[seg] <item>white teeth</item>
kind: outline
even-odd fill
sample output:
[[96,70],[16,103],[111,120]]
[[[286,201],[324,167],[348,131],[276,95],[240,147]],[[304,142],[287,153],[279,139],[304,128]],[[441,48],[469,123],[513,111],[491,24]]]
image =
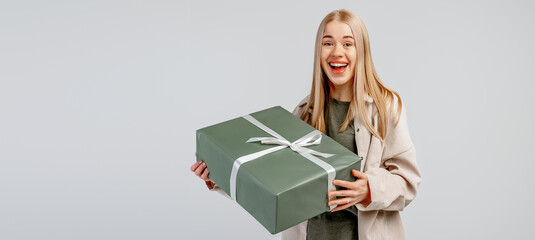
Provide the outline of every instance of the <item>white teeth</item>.
[[334,63],[330,63],[331,66],[336,67],[346,67],[347,65],[348,64]]

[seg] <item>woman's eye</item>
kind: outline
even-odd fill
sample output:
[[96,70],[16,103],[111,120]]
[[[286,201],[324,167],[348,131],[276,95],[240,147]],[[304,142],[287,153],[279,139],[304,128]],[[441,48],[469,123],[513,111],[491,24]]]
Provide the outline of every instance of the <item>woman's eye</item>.
[[322,45],[327,46],[331,46],[332,44],[333,43],[327,42]]
[[346,46],[350,47],[351,45],[352,47],[352,43],[346,43]]

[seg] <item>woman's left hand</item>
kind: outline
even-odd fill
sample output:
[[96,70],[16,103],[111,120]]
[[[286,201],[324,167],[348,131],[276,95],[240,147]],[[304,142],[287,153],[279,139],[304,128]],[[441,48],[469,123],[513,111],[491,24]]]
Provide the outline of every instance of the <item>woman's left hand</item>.
[[358,179],[356,181],[352,182],[340,180],[333,180],[333,184],[346,188],[347,189],[336,191],[332,191],[328,193],[328,198],[337,197],[337,198],[329,201],[328,204],[329,206],[334,205],[339,205],[330,212],[342,210],[347,208],[358,203],[362,203],[364,206],[368,206],[371,202],[371,198],[370,193],[367,176],[365,173],[356,170],[352,170],[352,174]]

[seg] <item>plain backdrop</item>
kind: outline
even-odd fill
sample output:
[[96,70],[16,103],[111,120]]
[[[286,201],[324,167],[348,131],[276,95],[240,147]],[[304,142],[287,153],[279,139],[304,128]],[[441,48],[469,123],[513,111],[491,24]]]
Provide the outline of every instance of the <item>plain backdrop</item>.
[[535,188],[533,183],[535,102],[532,97],[535,55],[535,7],[532,1],[141,1],[0,1],[0,239],[131,239],[270,239],[274,238],[238,204],[210,190],[188,169],[195,161],[195,130],[213,124],[277,105],[291,111],[310,90],[315,35],[322,18],[332,10],[345,8],[359,15],[368,27],[374,64],[382,80],[400,94],[406,106],[409,125],[423,179],[417,198],[402,212],[407,239],[533,239]]

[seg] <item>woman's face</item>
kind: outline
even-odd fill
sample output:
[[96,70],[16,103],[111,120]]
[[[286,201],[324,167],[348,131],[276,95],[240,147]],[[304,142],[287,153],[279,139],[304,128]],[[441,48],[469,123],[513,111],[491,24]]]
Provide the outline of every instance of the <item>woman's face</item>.
[[336,86],[348,86],[350,85],[355,73],[356,61],[357,56],[355,42],[351,28],[345,23],[338,21],[332,21],[325,25],[322,42],[320,59],[322,68],[331,82]]

